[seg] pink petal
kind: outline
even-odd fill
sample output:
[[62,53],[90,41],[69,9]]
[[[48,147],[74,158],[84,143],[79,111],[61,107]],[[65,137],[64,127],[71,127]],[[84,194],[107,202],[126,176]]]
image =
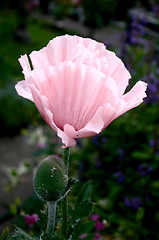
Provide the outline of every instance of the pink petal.
[[57,131],[57,135],[62,139],[62,143],[64,144],[62,147],[62,148],[73,147],[76,145],[76,142],[73,138],[69,137],[66,133],[62,131],[58,128]]
[[74,127],[68,124],[65,124],[64,128],[64,132],[69,136],[73,138],[80,138],[94,136],[101,132],[111,121],[113,118],[115,114],[116,110],[114,107],[112,107],[110,103],[106,103],[103,107],[99,107],[92,119],[89,122],[85,127],[77,131],[74,128]]
[[30,76],[28,80],[29,83],[33,83],[39,91],[41,95],[46,96],[48,103],[48,109],[53,113],[54,117],[54,122],[58,128],[63,129],[64,125],[68,123],[73,126],[77,130],[82,128],[91,120],[98,108],[98,107],[103,105],[107,102],[110,102],[112,105],[117,104],[118,91],[117,87],[115,83],[112,79],[107,78],[104,74],[92,67],[87,66],[83,64],[75,63],[68,61],[60,64],[56,67],[50,67],[44,70],[40,69],[35,69]]
[[107,74],[108,74],[113,78],[117,85],[120,91],[120,95],[122,95],[125,91],[126,87],[128,86],[129,80],[131,77],[130,73],[129,72],[125,67],[123,63],[120,58],[117,57],[115,53],[107,50],[106,54],[107,54],[108,65],[109,65],[107,70],[106,68]]
[[118,117],[122,114],[126,112],[131,109],[136,107],[143,102],[143,98],[145,98],[147,96],[145,92],[147,87],[147,84],[145,82],[139,81],[135,84],[135,85],[129,92],[125,94],[121,100],[120,106],[114,118],[114,119]]
[[33,101],[32,92],[31,94],[30,88],[26,80],[21,80],[23,81],[18,82],[15,86],[17,93],[21,96],[32,101]]
[[30,65],[28,59],[27,55],[26,54],[22,56],[18,59],[22,67],[23,71],[22,71],[24,75],[26,75],[30,73],[31,71]]
[[63,36],[57,37],[50,41],[47,46],[42,49],[39,51],[33,51],[30,55],[31,60],[34,68],[41,68],[45,67],[49,65],[54,66],[60,63],[65,61],[70,60],[74,62],[79,58],[84,59],[83,63],[89,62],[93,60],[94,61],[98,58],[106,57],[105,56],[105,52],[106,48],[105,48],[104,44],[96,42],[97,41],[88,38],[84,38],[76,36],[73,36],[65,35]]
[[75,146],[76,145],[76,141],[68,136],[56,126],[53,120],[53,113],[47,108],[48,106],[48,102],[46,97],[41,95],[40,93],[35,86],[36,85],[32,85],[34,84],[30,85],[30,89],[31,89],[34,101],[35,104],[41,115],[48,125],[57,132],[57,135],[61,138],[64,145],[63,144],[62,148],[71,147]]
[[46,122],[50,127],[56,131],[57,131],[57,128],[53,121],[53,114],[48,108],[48,100],[45,96],[41,95],[37,88],[36,88],[34,84],[31,84],[30,87],[32,94],[34,102],[41,115]]

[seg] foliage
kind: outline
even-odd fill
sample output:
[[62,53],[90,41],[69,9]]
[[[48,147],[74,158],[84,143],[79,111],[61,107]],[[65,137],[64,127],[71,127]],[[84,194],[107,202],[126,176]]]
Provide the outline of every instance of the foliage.
[[[72,201],[72,205],[69,208],[69,214],[70,218],[67,231],[67,239],[69,239],[76,240],[80,235],[84,233],[88,233],[87,239],[91,239],[91,237],[95,234],[89,234],[92,230],[94,226],[94,222],[90,222],[87,217],[89,216],[92,211],[92,207],[93,205],[90,199],[90,195],[92,190],[92,182],[88,182],[82,186],[82,184],[78,183],[76,183],[76,185],[72,191],[73,191],[74,197],[74,201]],[[42,231],[40,234],[40,231],[36,232],[34,228],[32,231],[32,237],[25,232],[25,231],[18,227],[16,227],[16,229],[10,240],[19,239],[30,240],[39,239],[40,236],[43,240],[47,239],[45,233],[47,222],[47,213],[45,210],[38,213],[39,215],[40,220],[38,221],[38,225]],[[56,230],[54,236],[52,236],[52,240],[60,239],[62,240],[59,229],[60,229],[61,214],[58,210],[57,212],[56,219]],[[5,239],[4,236],[7,236],[8,228],[3,234],[3,240]],[[26,202],[23,207],[23,209],[26,209],[25,205],[28,203]]]
[[84,9],[85,21],[86,25],[87,25],[92,28],[96,28],[101,27],[108,21],[109,21],[112,16],[115,12],[117,7],[118,1],[116,0],[95,0],[93,1],[89,0],[85,0],[81,2]]

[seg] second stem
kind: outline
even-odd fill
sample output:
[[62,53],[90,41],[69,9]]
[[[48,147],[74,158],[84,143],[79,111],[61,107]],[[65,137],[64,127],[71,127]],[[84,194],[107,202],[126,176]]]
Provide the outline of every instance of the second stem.
[[[67,232],[67,228],[68,214],[68,198],[67,193],[66,195],[62,200],[62,210],[61,208],[62,212],[62,224],[61,228],[62,236],[65,238]],[[69,148],[65,148],[63,152],[62,158],[64,163],[65,163],[66,170],[66,174],[68,177],[69,161]]]

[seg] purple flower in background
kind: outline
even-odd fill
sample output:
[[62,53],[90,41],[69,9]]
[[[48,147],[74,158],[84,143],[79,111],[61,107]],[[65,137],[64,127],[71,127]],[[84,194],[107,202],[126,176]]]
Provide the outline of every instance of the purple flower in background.
[[28,215],[28,214],[24,216],[25,223],[30,227],[32,227],[36,224],[38,219],[39,219],[38,215],[36,214]]
[[146,79],[145,80],[147,84],[148,82],[147,95],[148,96],[147,99],[145,101],[145,103],[149,103],[156,104],[156,103],[159,99],[159,89],[158,74],[158,70],[157,68],[155,72],[152,72],[146,76],[143,77],[142,80]]
[[101,234],[100,233],[96,233],[93,239],[93,240],[97,240],[101,239]]
[[149,142],[150,147],[152,147],[152,149],[155,145],[159,145],[159,139],[155,142],[154,138],[153,140],[152,138]]
[[95,165],[98,169],[99,168],[102,166],[102,163],[97,159],[95,163]]
[[96,231],[100,231],[104,229],[105,227],[105,226],[102,221],[96,221],[95,226]]
[[154,147],[155,143],[154,139],[151,139],[149,142],[150,147]]
[[138,210],[138,208],[142,205],[142,201],[139,197],[135,197],[131,199],[132,207],[135,209],[133,210]]
[[130,207],[131,205],[131,199],[127,198],[129,197],[124,197],[124,203],[126,207]]
[[117,151],[119,155],[121,161],[123,159],[125,154],[123,149],[122,148],[118,148]]
[[95,213],[90,216],[90,220],[95,221],[99,220],[100,216],[99,214]]
[[120,183],[124,182],[125,178],[125,176],[121,171],[117,171],[114,175],[119,183]]
[[140,164],[138,168],[138,169],[140,172],[141,176],[145,177],[143,176],[145,176],[152,171],[152,167],[150,165],[149,167],[147,163],[142,163],[144,164]]
[[98,147],[99,145],[100,147],[100,138],[99,140],[100,134],[97,135],[92,138],[93,143]]
[[143,19],[132,16],[131,20],[130,29],[128,33],[128,39],[131,44],[140,44],[144,46],[145,44],[144,38],[142,38],[146,35],[147,31],[147,28],[146,30],[145,25],[148,23],[144,20],[146,19]]
[[137,211],[140,206],[142,205],[142,201],[141,198],[137,197],[130,198],[126,197],[124,197],[124,202],[125,206],[130,207],[131,207],[135,210]]
[[100,168],[101,168],[102,164],[100,160],[99,160],[97,156],[94,156],[93,159],[94,159],[95,167]]
[[107,140],[106,137],[102,137],[101,140],[102,143],[106,143]]
[[83,239],[87,237],[87,234],[85,233],[81,235],[80,234],[79,239]]
[[153,1],[150,9],[150,11],[152,11],[155,15],[157,18],[159,15],[159,4],[154,2]]

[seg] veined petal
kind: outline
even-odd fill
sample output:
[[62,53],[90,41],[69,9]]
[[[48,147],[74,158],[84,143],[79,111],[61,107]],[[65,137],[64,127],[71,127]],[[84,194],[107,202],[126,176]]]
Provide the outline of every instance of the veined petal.
[[34,83],[41,95],[43,95],[47,97],[49,105],[48,108],[53,113],[54,117],[54,121],[56,125],[61,129],[63,129],[64,125],[68,123],[73,126],[77,130],[83,128],[92,118],[96,112],[98,108],[108,102],[114,105],[118,105],[118,89],[114,81],[93,67],[88,66],[83,64],[75,63],[68,61],[58,65],[57,67],[50,67],[43,70],[41,69],[35,69],[30,76],[29,81]]
[[24,55],[23,55],[18,59],[20,63],[23,70],[24,71],[22,71],[25,76],[27,76],[31,71],[31,70],[28,58],[26,54]]
[[53,114],[48,108],[48,100],[46,96],[41,95],[39,91],[35,86],[34,84],[30,84],[30,88],[32,93],[33,99],[36,106],[40,113],[40,114],[49,126],[57,132],[57,127],[54,122],[53,119]]
[[30,55],[30,56],[34,69],[38,68],[42,68],[47,66],[49,65],[54,66],[62,62],[69,60],[73,62],[79,60],[84,63],[88,64],[98,58],[102,58],[105,57],[105,53],[106,49],[104,45],[104,44],[98,42],[92,39],[75,36],[64,35],[64,36],[54,38],[53,40],[49,41],[48,45],[40,50],[41,51],[33,51]]
[[108,50],[106,52],[108,63],[108,67],[109,68],[105,69],[106,73],[110,75],[113,78],[117,85],[120,92],[120,95],[123,95],[127,86],[128,86],[129,80],[131,77],[130,73],[129,72],[125,67],[125,66],[121,60],[121,59],[117,57],[115,53]]
[[80,138],[94,136],[98,134],[112,121],[114,114],[115,116],[116,109],[109,103],[107,103],[103,106],[99,107],[95,114],[88,124],[83,128],[77,131],[74,128],[74,127],[68,124],[65,124],[64,128],[64,132],[69,136],[73,138]]
[[32,93],[34,101],[35,104],[41,115],[45,121],[50,127],[56,131],[58,136],[61,138],[64,145],[63,144],[62,148],[71,147],[75,146],[76,145],[76,141],[63,132],[62,130],[58,128],[54,122],[54,119],[53,114],[48,108],[48,101],[46,97],[41,95],[39,91],[37,89],[34,84],[30,85],[30,86]]
[[75,139],[72,138],[64,132],[62,131],[58,128],[57,131],[57,135],[62,139],[62,143],[65,144],[61,147],[64,148],[69,147],[73,147],[77,144],[76,143]]
[[146,94],[147,84],[145,82],[139,81],[135,84],[135,85],[129,92],[125,94],[121,100],[120,106],[116,114],[115,115],[114,119],[118,117],[122,114],[126,112],[131,109],[136,107],[143,102],[143,99],[147,96]]
[[19,82],[15,85],[15,88],[18,94],[23,97],[32,101],[33,101],[33,99],[31,91],[29,86],[26,80],[23,80]]

